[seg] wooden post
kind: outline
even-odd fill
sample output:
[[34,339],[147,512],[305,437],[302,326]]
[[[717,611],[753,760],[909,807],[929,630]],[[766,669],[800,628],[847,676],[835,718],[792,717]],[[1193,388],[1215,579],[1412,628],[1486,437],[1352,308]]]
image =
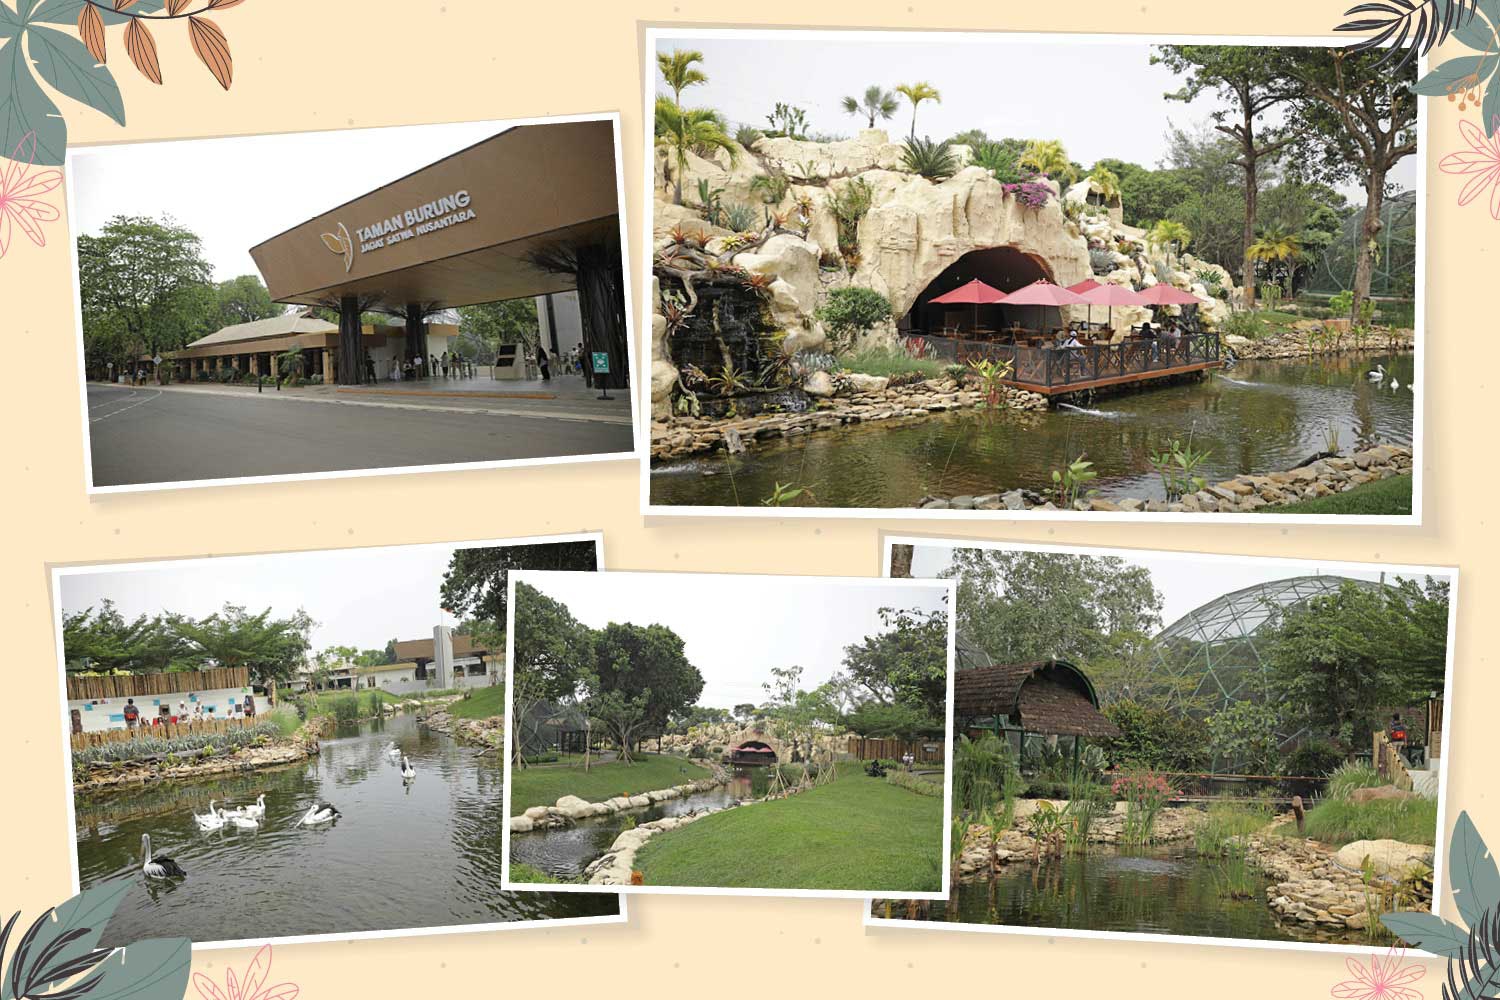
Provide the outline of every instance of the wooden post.
[[1305,833],[1305,813],[1303,801],[1299,795],[1294,795],[1292,799],[1292,809],[1299,835]]

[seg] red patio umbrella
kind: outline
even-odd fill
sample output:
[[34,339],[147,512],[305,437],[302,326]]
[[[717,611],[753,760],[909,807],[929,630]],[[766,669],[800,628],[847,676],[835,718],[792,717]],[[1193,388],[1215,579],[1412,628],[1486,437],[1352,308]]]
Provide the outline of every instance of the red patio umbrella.
[[976,277],[969,282],[943,295],[934,297],[930,302],[949,304],[961,304],[966,303],[974,305],[974,325],[977,331],[978,304],[993,304],[1007,298],[1006,293],[991,286]]
[[[1040,279],[1035,282],[1008,294],[1006,298],[1006,305],[1037,305],[1038,307],[1088,304],[1087,300],[1077,293],[1049,282],[1044,279]],[[1038,329],[1040,330],[1042,313],[1039,307],[1039,320]]]
[[1164,305],[1202,305],[1202,300],[1197,296],[1165,283],[1159,283],[1138,293],[1141,299],[1140,304],[1157,306]]
[[1106,305],[1109,309],[1109,324],[1112,329],[1112,309],[1114,305],[1140,305],[1144,304],[1141,294],[1125,286],[1110,284],[1099,284],[1094,289],[1083,292],[1083,298],[1091,304]]
[[[1081,295],[1096,288],[1100,287],[1100,283],[1091,277],[1066,287],[1068,290]],[[1091,304],[1088,308],[1088,324],[1092,326],[1091,309]]]

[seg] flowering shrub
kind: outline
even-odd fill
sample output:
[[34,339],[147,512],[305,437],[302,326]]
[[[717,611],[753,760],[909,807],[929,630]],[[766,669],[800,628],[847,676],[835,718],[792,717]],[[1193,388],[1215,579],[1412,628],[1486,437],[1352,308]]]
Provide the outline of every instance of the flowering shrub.
[[1174,791],[1167,779],[1159,773],[1148,770],[1127,772],[1115,778],[1112,784],[1113,794],[1127,803],[1127,810],[1122,838],[1129,844],[1144,845],[1150,843],[1156,818]]
[[1022,204],[1032,208],[1041,208],[1046,204],[1051,194],[1050,188],[1045,184],[1035,180],[1031,180],[1019,183],[1009,183],[1003,185],[1003,190],[1008,194],[1014,195]]

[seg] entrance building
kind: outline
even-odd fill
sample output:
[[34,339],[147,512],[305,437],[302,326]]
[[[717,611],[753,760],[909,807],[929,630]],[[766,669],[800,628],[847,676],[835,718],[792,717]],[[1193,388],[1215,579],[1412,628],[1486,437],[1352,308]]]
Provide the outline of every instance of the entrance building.
[[310,331],[335,340],[324,361],[325,380],[352,386],[371,381],[362,314],[381,313],[396,317],[400,349],[407,359],[433,356],[433,317],[447,310],[484,303],[577,292],[583,345],[594,386],[623,389],[628,383],[627,329],[613,121],[591,120],[514,127],[324,213],[253,247],[250,251],[274,301],[328,308],[340,316],[336,329]]
[[[285,357],[292,349],[301,351],[301,375],[333,382],[339,348],[339,326],[308,315],[306,310],[252,322],[228,326],[168,355],[175,364],[177,378],[189,381],[219,380],[223,371],[232,369],[242,376],[281,377]],[[393,370],[399,368],[405,355],[405,328],[399,325],[362,324],[359,350],[366,363],[366,380],[389,379]],[[454,324],[427,323],[427,349],[432,357],[441,357],[458,337],[458,328]]]

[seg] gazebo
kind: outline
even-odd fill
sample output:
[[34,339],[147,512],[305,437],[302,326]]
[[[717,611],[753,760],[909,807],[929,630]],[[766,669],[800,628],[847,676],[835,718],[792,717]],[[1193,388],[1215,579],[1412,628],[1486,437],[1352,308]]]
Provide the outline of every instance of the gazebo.
[[1070,737],[1075,758],[1085,739],[1108,739],[1119,735],[1119,730],[1099,709],[1099,699],[1092,683],[1082,670],[1066,660],[1050,659],[1008,664],[995,664],[983,652],[962,639],[959,643],[959,668],[954,673],[955,731],[974,736],[988,731],[1012,743],[1019,754],[1028,735],[1042,737],[1055,746],[1059,737]]

